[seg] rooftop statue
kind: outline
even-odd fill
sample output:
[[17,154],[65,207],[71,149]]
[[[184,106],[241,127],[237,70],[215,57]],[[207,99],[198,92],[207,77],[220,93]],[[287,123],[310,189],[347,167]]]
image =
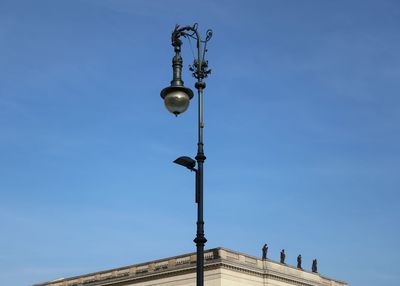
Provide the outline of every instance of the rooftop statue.
[[285,260],[286,254],[285,256],[285,251],[283,248],[280,253],[280,263],[285,264]]
[[297,260],[297,267],[298,269],[302,269],[302,264],[301,266],[302,262],[302,258],[301,255],[298,255]]
[[265,243],[262,249],[262,259],[265,260],[267,259],[267,255],[268,249],[267,243],[266,245]]
[[318,272],[317,269],[317,259],[314,259],[312,263],[312,272],[317,273]]

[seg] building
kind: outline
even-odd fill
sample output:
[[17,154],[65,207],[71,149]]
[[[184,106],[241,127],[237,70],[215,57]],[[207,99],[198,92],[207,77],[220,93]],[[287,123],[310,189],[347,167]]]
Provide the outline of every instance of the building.
[[[240,286],[246,285],[259,286],[287,286],[291,285],[302,286],[346,286],[348,283],[326,277],[318,273],[311,272],[285,264],[276,262],[268,259],[263,260],[259,258],[227,249],[223,248],[216,248],[205,251],[205,286]],[[62,279],[34,285],[35,286],[127,286],[141,286],[159,285],[168,286],[196,286],[196,253],[182,255],[124,267]]]

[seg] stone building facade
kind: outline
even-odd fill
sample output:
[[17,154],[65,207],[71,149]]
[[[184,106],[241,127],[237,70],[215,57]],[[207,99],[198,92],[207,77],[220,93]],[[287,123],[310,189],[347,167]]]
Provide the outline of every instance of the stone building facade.
[[[326,277],[320,274],[299,269],[289,265],[276,262],[268,259],[264,260],[256,257],[223,248],[216,248],[205,251],[205,286],[287,286],[291,285],[302,286],[346,286],[348,283]],[[154,286],[158,285],[167,286],[196,286],[196,253],[187,254],[129,266],[57,280],[33,285],[37,286],[139,286]]]

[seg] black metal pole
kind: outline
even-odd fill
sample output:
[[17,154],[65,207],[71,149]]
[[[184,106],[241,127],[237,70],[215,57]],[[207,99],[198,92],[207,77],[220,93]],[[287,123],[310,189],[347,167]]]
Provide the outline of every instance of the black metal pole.
[[194,242],[196,243],[197,253],[197,286],[204,286],[204,247],[207,240],[204,234],[203,205],[203,183],[204,179],[203,174],[203,165],[206,158],[204,154],[203,145],[203,130],[204,126],[203,117],[203,89],[207,86],[202,80],[203,77],[202,70],[203,59],[201,57],[202,48],[201,47],[201,41],[200,36],[196,28],[195,30],[197,41],[197,81],[195,86],[198,91],[198,135],[197,154],[195,158],[197,160],[198,170],[198,184],[196,184],[198,196],[197,206],[198,210],[196,239],[195,237]]
[[203,165],[206,158],[204,154],[202,137],[203,133],[202,131],[204,126],[203,121],[202,91],[206,84],[200,80],[196,83],[196,87],[198,90],[198,98],[199,102],[198,107],[198,125],[199,137],[197,154],[195,158],[197,162],[198,167],[196,175],[197,179],[196,186],[197,217],[197,227],[196,238],[193,240],[196,244],[197,252],[196,279],[197,281],[196,286],[204,286],[204,246],[207,241],[204,234],[203,206]]

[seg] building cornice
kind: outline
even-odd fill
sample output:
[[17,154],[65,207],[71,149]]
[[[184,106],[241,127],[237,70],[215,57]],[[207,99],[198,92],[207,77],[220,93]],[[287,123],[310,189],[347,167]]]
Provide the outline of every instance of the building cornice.
[[[221,268],[236,272],[245,273],[265,279],[269,279],[286,282],[293,285],[304,286],[345,286],[347,283],[322,276],[318,274],[298,269],[292,266],[276,262],[268,259],[262,260],[256,257],[227,249],[222,247],[204,251],[206,276],[208,271]],[[191,274],[196,272],[196,252],[163,259],[93,273],[36,284],[33,286],[97,286],[116,285],[120,286],[158,279],[172,277],[185,274]]]

